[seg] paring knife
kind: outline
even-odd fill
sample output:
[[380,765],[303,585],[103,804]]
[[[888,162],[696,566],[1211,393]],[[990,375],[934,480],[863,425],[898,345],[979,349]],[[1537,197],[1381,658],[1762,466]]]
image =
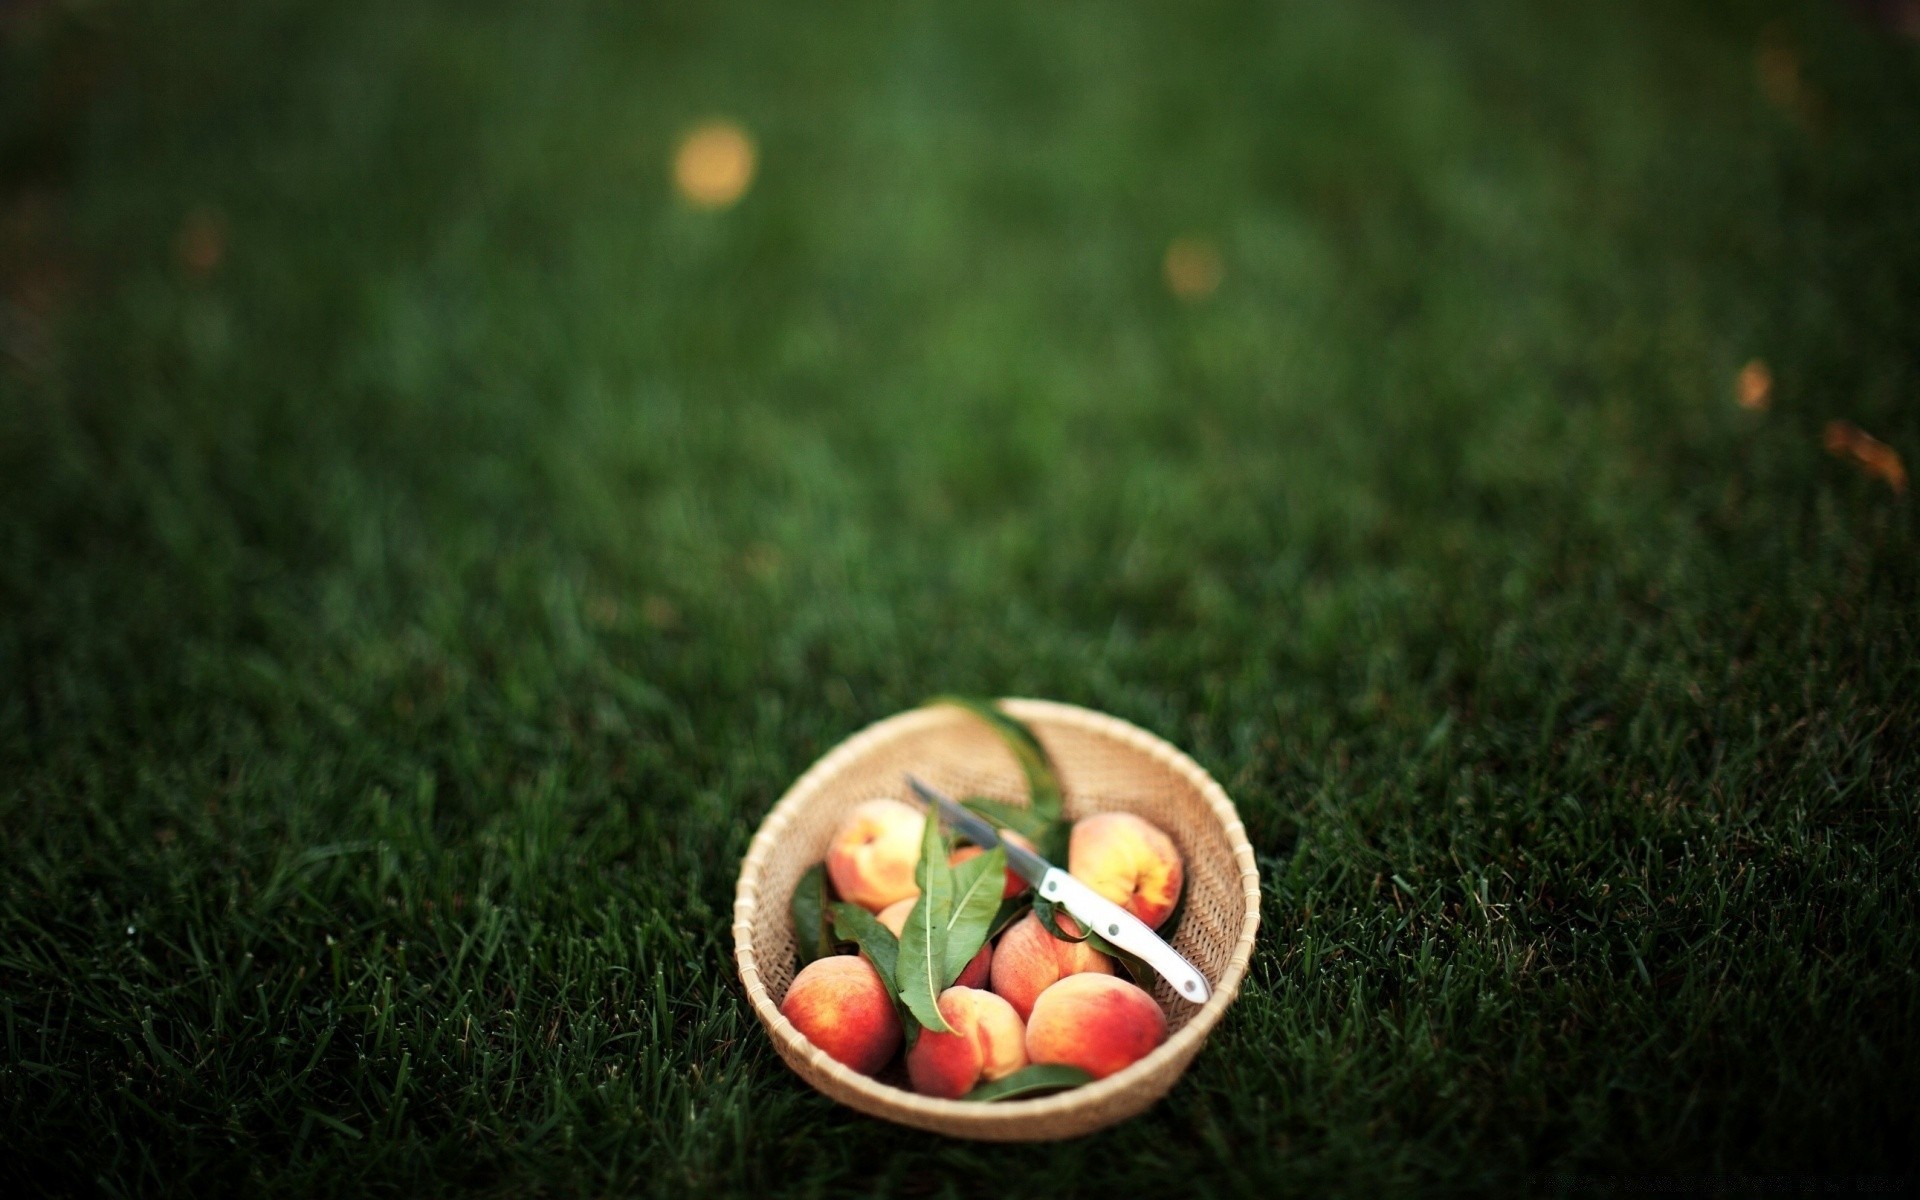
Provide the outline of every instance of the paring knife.
[[908,773],[907,783],[949,826],[985,850],[998,846],[1004,849],[1009,867],[1037,889],[1038,894],[1066,909],[1084,928],[1096,931],[1111,944],[1140,958],[1171,984],[1176,994],[1194,1003],[1204,1003],[1212,993],[1207,979],[1197,968],[1142,921],[1037,854],[1000,837],[989,822]]

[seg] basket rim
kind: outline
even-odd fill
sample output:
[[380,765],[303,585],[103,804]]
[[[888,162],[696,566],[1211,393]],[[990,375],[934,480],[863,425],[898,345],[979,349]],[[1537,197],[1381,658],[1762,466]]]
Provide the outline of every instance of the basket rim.
[[1239,869],[1245,909],[1239,935],[1210,998],[1185,1026],[1145,1057],[1104,1079],[1046,1096],[990,1104],[931,1098],[886,1084],[846,1067],[817,1047],[785,1018],[762,981],[752,936],[762,867],[795,816],[843,765],[877,744],[950,719],[959,710],[937,702],[902,712],[873,723],[835,746],[799,777],[763,819],[742,862],[734,901],[733,931],[737,968],[751,1005],[786,1059],[806,1062],[810,1070],[831,1079],[840,1091],[859,1096],[861,1109],[924,1127],[943,1127],[958,1131],[1004,1127],[1010,1120],[1031,1121],[1071,1113],[1120,1098],[1172,1063],[1181,1071],[1234,1000],[1249,968],[1259,925],[1260,882],[1254,853],[1234,804],[1213,777],[1172,743],[1119,718],[1075,705],[1031,698],[1004,698],[999,705],[1019,719],[1075,726],[1116,739],[1164,764],[1193,785],[1220,824]]

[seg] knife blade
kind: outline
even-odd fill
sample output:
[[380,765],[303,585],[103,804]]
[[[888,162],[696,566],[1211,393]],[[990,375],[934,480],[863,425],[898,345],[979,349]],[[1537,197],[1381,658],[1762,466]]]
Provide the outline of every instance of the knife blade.
[[998,846],[1005,851],[1009,867],[1035,887],[1038,894],[1060,905],[1086,929],[1096,931],[1111,944],[1140,958],[1171,984],[1176,995],[1197,1004],[1206,1002],[1212,991],[1204,974],[1141,920],[1039,855],[1000,837],[997,829],[989,822],[910,774],[906,775],[910,787],[945,823],[985,850]]

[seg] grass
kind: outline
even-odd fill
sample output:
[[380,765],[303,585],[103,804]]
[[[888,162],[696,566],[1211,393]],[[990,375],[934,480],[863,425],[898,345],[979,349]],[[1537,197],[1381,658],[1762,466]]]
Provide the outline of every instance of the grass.
[[[1824,423],[1845,418],[1920,460],[1920,48],[1829,2],[1641,4],[1571,12],[1518,3],[737,5],[98,2],[0,8],[0,1033],[0,1174],[60,1193],[1268,1194],[1276,1190],[1551,1189],[1540,1174],[1897,1175],[1915,1169],[1920,1063],[1920,535],[1913,499],[1822,449]],[[1001,1149],[946,1142],[863,1119],[809,1091],[775,1059],[732,974],[728,918],[735,867],[761,814],[816,755],[863,725],[941,691],[1051,696],[1120,714],[1182,744],[1234,794],[1261,857],[1265,924],[1246,991],[1180,1086],[1143,1119],[1076,1143]],[[677,136],[713,113],[739,120],[761,150],[752,190],[717,213],[678,203],[665,173]],[[1183,302],[1161,280],[1161,253],[1179,235],[1210,240],[1225,266],[1217,292]],[[1770,410],[1735,405],[1735,372],[1756,357],[1772,368]]]

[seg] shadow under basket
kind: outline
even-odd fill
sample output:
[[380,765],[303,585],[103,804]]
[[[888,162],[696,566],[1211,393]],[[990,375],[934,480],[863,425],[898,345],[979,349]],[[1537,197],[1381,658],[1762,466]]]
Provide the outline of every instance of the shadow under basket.
[[816,1090],[863,1113],[954,1137],[1001,1141],[1042,1141],[1080,1136],[1138,1114],[1170,1090],[1236,995],[1251,958],[1258,924],[1260,886],[1255,860],[1238,815],[1223,789],[1191,759],[1161,739],[1124,721],[1075,706],[1036,700],[1007,700],[1002,707],[1029,725],[1053,758],[1071,819],[1103,811],[1132,811],[1169,833],[1184,860],[1186,901],[1173,944],[1208,977],[1214,993],[1204,1005],[1187,1004],[1161,980],[1152,992],[1168,1016],[1170,1038],[1148,1056],[1106,1079],[1036,1098],[986,1103],[928,1098],[905,1089],[903,1074],[875,1079],[837,1063],[804,1037],[778,1010],[798,967],[789,900],[800,875],[825,857],[830,840],[852,807],[877,796],[908,798],[904,774],[910,770],[950,794],[1026,802],[1026,782],[1011,754],[986,724],[958,707],[935,705],[894,715],[849,738],[813,765],[771,810],[750,845],[737,883],[733,927],[738,968],[750,1002],[783,1059]]

